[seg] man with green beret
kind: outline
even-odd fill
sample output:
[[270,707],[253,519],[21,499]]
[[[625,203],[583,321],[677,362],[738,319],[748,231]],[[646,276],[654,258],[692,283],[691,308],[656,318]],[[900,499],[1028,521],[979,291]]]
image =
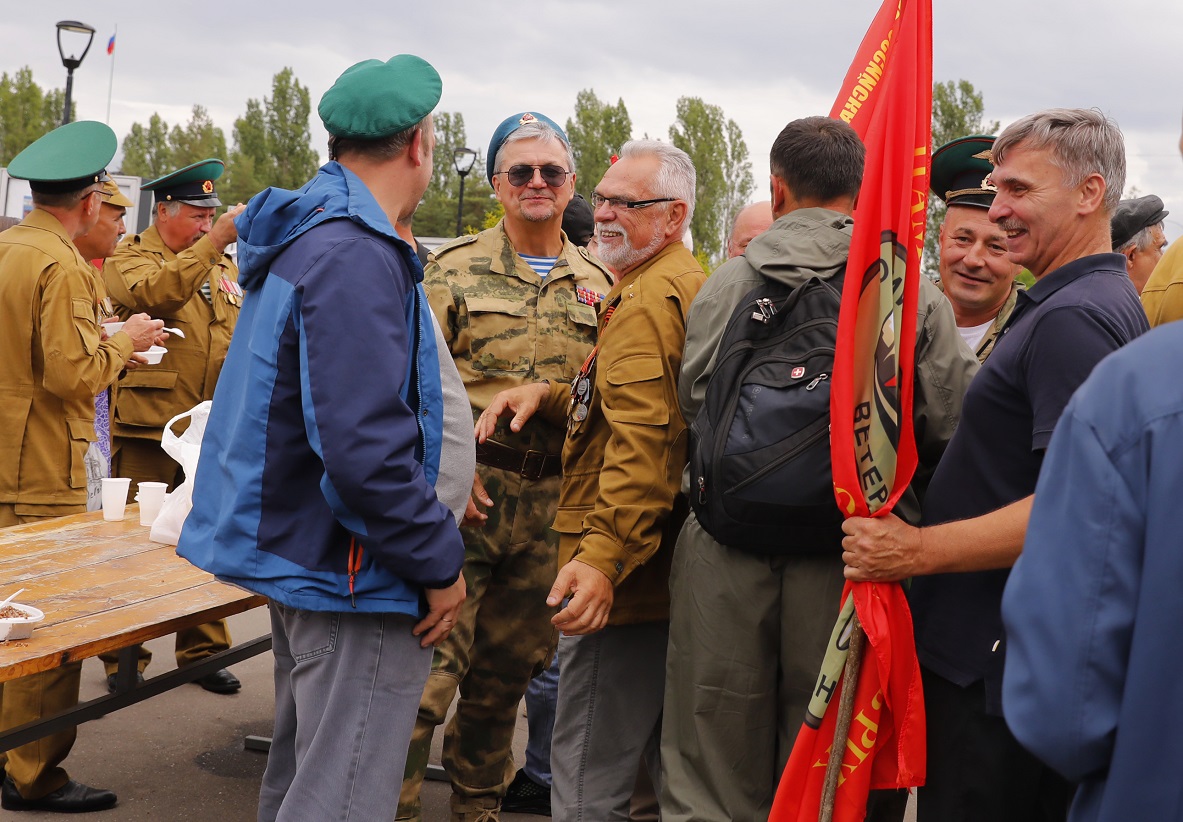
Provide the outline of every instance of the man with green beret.
[[435,483],[443,472],[445,407],[439,353],[421,282],[422,264],[395,226],[411,217],[430,181],[435,141],[431,114],[443,90],[437,71],[417,56],[399,55],[388,61],[367,60],[350,67],[321,98],[318,111],[329,135],[329,161],[308,184],[295,191],[271,188],[255,196],[236,220],[245,306],[221,373],[201,449],[191,510],[180,536],[177,553],[220,579],[270,598],[276,695],[275,726],[257,814],[260,822],[310,820],[369,822],[391,818],[418,704],[431,664],[432,647],[449,634],[464,596],[463,547],[454,516],[436,494]]
[[[242,296],[237,267],[225,249],[238,238],[233,219],[243,208],[231,208],[215,220],[215,210],[222,205],[214,185],[225,169],[222,160],[208,159],[187,166],[141,185],[155,195],[154,222],[148,229],[127,239],[104,264],[103,277],[120,318],[143,311],[184,332],[171,337],[163,362],[129,373],[116,384],[112,417],[112,476],[129,477],[133,484],[149,481],[165,483],[170,491],[184,479],[180,465],[160,447],[164,427],[171,418],[212,397],[238,315]],[[230,636],[224,619],[177,632],[175,649],[178,667],[230,648]],[[207,690],[224,695],[240,690],[240,680],[223,668],[194,681]],[[118,655],[103,654],[109,690],[114,692]],[[152,652],[140,645],[138,667],[141,675],[150,662]]]
[[[555,646],[554,611],[545,601],[557,572],[558,535],[551,528],[558,500],[564,426],[542,423],[519,433],[502,424],[493,438],[477,448],[477,494],[484,526],[465,530],[465,573],[469,594],[450,639],[438,648],[419,710],[396,819],[421,819],[420,791],[435,728],[443,723],[458,689],[461,696],[445,735],[443,764],[452,785],[451,810],[454,821],[494,818],[513,772],[511,745],[520,703],[531,678],[545,669]],[[574,193],[575,168],[569,141],[556,123],[538,112],[520,112],[505,119],[494,132],[487,155],[487,174],[506,215],[494,228],[447,243],[431,255],[423,278],[428,298],[468,392],[475,421],[498,391],[543,380],[569,385],[590,352],[596,339],[597,306],[611,288],[611,274],[585,250],[574,245],[561,229],[564,212]]]
[[952,306],[961,337],[981,363],[988,357],[1016,304],[1021,284],[1015,278],[1023,269],[1008,255],[1005,232],[987,216],[997,189],[986,180],[993,167],[989,158],[995,137],[975,135],[954,140],[937,149],[932,160],[931,189],[948,207],[939,231],[941,287]]
[[[136,353],[164,340],[163,323],[140,313],[129,318],[121,331],[104,341],[99,326],[107,300],[99,276],[80,255],[74,241],[95,227],[101,216],[105,167],[116,151],[116,135],[104,124],[82,120],[52,131],[18,154],[7,168],[10,175],[30,182],[34,207],[21,223],[0,235],[0,341],[4,355],[0,360],[0,479],[0,528],[87,511],[87,453],[95,439],[95,398],[114,382],[120,372],[145,359]],[[77,730],[72,727],[7,752],[0,804],[4,809],[85,812],[114,806],[116,795],[72,781],[60,765],[73,745]],[[0,727],[10,728],[51,715],[77,704],[81,664],[73,661],[51,671],[14,680],[0,686]]]

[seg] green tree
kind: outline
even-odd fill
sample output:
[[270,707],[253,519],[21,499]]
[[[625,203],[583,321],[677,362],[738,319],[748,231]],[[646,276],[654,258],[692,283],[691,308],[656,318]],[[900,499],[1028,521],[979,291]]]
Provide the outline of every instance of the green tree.
[[745,203],[754,188],[747,148],[738,125],[733,120],[726,120],[720,106],[708,104],[696,97],[681,97],[676,104],[676,122],[669,129],[671,142],[690,156],[696,171],[696,203],[691,228],[696,250],[714,266],[722,259],[730,217],[738,204]]
[[[954,139],[975,134],[997,134],[1000,125],[998,121],[983,121],[984,105],[982,96],[968,80],[961,80],[933,84],[932,145],[934,150]],[[930,194],[928,205],[924,254],[922,258],[922,272],[933,280],[939,280],[939,228],[944,218],[945,204],[935,195]]]
[[574,117],[566,121],[565,129],[575,158],[576,190],[589,200],[595,187],[599,183],[610,164],[610,159],[632,136],[632,122],[622,98],[614,106],[599,99],[592,88],[579,91],[575,101]]
[[285,68],[273,77],[271,97],[265,97],[262,103],[255,99],[247,99],[245,114],[236,120],[233,129],[234,148],[228,159],[226,177],[221,187],[224,191],[223,202],[245,201],[269,185],[293,190],[302,186],[315,174],[319,163],[319,155],[312,145],[310,126],[311,102],[308,88],[300,84],[291,68]]
[[0,166],[7,166],[13,157],[34,141],[60,124],[64,101],[64,91],[57,89],[44,91],[34,81],[30,67],[23,67],[10,76],[6,73],[0,74]]
[[170,133],[169,139],[174,167],[179,168],[207,159],[213,158],[225,160],[228,156],[225,136],[221,128],[215,126],[207,110],[202,105],[194,105],[189,122],[183,126],[175,125]]
[[122,142],[123,154],[121,173],[129,175],[137,175],[147,180],[154,179],[176,168],[173,161],[172,147],[169,140],[169,126],[157,113],[153,113],[149,119],[147,127],[137,122],[133,124]]
[[[427,190],[415,214],[413,228],[417,236],[444,237],[455,237],[460,183],[460,177],[455,167],[454,152],[460,148],[469,148],[463,114],[458,112],[436,112],[433,116],[435,139],[433,174]],[[486,167],[478,149],[477,159],[464,180],[464,206],[462,218],[463,233],[474,233],[485,227],[487,214],[497,205],[492,188],[487,184]]]

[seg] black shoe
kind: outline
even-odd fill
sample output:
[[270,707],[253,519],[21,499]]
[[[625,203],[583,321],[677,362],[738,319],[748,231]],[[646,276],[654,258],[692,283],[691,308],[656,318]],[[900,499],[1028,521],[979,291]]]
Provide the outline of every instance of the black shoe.
[[501,804],[501,811],[505,812],[549,816],[551,812],[551,791],[549,787],[537,783],[527,776],[523,769],[519,769],[507,790]]
[[20,795],[11,779],[6,776],[0,794],[0,807],[6,810],[19,811],[30,811],[37,810],[62,813],[80,813],[103,810],[114,807],[117,802],[116,794],[110,791],[92,788],[72,780],[57,790],[37,799],[25,799]]
[[[107,689],[109,693],[115,693],[117,689],[117,674],[112,674],[107,677]],[[144,682],[143,672],[137,671],[136,678],[136,686],[142,685]]]
[[207,691],[220,694],[229,694],[236,693],[241,687],[241,682],[232,673],[225,669],[221,669],[193,681]]

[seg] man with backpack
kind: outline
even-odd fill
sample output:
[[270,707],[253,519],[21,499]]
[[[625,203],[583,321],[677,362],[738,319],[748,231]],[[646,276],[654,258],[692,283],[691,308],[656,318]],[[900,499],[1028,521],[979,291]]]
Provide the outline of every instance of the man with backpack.
[[[662,747],[665,778],[662,797],[663,819],[673,822],[767,818],[780,776],[803,718],[838,608],[843,582],[840,516],[832,495],[827,436],[829,377],[839,293],[828,282],[844,274],[853,228],[852,212],[862,179],[865,149],[850,125],[827,117],[812,117],[790,122],[774,142],[770,157],[773,226],[710,277],[691,308],[679,388],[681,411],[693,428],[690,469],[682,482],[694,507],[676,544],[671,577],[671,616]],[[895,509],[906,519],[918,521],[920,496],[958,421],[961,399],[978,366],[960,340],[951,307],[932,284],[923,279],[918,303],[914,423],[920,464],[912,484]],[[774,327],[778,308],[796,320],[781,330],[787,351],[783,366],[769,369],[765,385],[754,385],[747,376],[727,386],[711,379],[743,345],[743,327]],[[720,453],[747,457],[748,480],[716,479]],[[784,420],[779,430],[756,422],[770,410]],[[775,498],[759,499],[764,479],[772,475]],[[705,510],[715,530],[729,535],[720,541],[700,520]],[[813,458],[798,466],[794,455],[813,448]],[[703,408],[732,415],[700,420]],[[745,449],[727,441],[743,435],[751,437]],[[746,298],[759,288],[764,308]]]

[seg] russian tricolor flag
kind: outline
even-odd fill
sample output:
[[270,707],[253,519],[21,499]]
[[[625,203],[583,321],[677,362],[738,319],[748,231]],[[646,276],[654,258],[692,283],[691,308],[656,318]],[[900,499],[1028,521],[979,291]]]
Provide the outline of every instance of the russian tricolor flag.
[[115,35],[113,34],[110,38],[107,47],[107,51],[108,55],[112,55],[115,47]]

